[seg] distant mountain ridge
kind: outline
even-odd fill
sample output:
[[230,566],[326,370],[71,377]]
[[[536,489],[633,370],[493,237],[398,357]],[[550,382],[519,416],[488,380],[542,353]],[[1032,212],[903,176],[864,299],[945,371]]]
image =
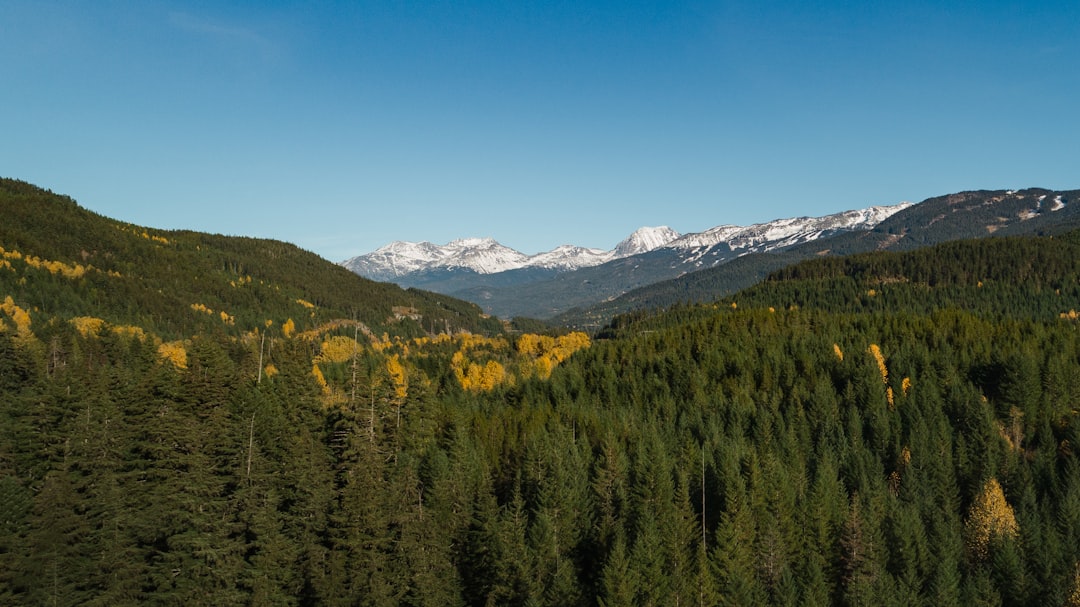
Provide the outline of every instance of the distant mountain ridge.
[[728,263],[640,286],[617,297],[558,313],[549,319],[555,324],[576,327],[594,327],[604,324],[615,315],[638,310],[665,308],[678,303],[709,301],[735,292],[759,282],[772,272],[803,260],[827,256],[841,256],[878,251],[909,251],[949,241],[984,237],[1058,234],[1080,228],[1080,190],[1056,191],[1038,188],[1019,190],[990,190],[968,191],[929,198],[889,217],[870,230],[848,232],[784,249],[755,255],[747,255]]
[[563,245],[552,250],[529,256],[503,245],[491,238],[461,238],[442,245],[425,242],[396,241],[369,253],[340,262],[345,267],[369,279],[396,282],[403,279],[403,285],[412,286],[409,275],[442,270],[465,269],[481,274],[490,274],[526,268],[540,268],[556,270],[573,270],[601,265],[608,262],[665,248],[693,251],[725,244],[733,251],[757,252],[792,246],[840,231],[870,228],[897,212],[912,205],[906,202],[895,205],[877,206],[818,217],[786,218],[747,226],[721,225],[702,232],[682,235],[667,226],[639,228],[610,251],[573,245]]
[[665,226],[640,228],[621,242],[611,251],[566,244],[549,251],[530,256],[503,245],[491,238],[461,238],[442,245],[425,242],[396,241],[367,254],[344,260],[341,265],[367,278],[392,282],[412,274],[443,269],[466,269],[481,274],[490,274],[533,267],[556,270],[569,270],[599,265],[618,258],[644,253],[663,246],[679,238],[679,233]]
[[[607,299],[637,287],[729,261],[742,255],[782,249],[848,231],[870,229],[893,214],[912,206],[909,202],[812,217],[786,218],[747,226],[721,225],[702,232],[682,234],[666,226],[639,228],[610,251],[571,245],[529,256],[501,244],[491,238],[463,238],[441,246],[427,242],[394,242],[375,251],[343,261],[341,265],[366,278],[448,294],[481,304],[491,313],[504,317],[517,316],[547,317],[573,307]],[[553,296],[549,290],[543,289],[515,302],[522,287],[534,288],[559,280],[558,305],[548,305]]]

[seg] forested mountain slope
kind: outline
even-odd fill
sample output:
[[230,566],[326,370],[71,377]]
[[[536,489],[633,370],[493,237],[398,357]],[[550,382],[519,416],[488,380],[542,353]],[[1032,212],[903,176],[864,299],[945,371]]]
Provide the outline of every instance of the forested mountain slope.
[[9,295],[24,308],[32,306],[45,313],[65,317],[87,315],[100,316],[113,323],[135,325],[170,338],[228,327],[250,330],[270,320],[280,323],[292,317],[300,330],[337,318],[356,319],[378,331],[415,335],[443,330],[502,331],[498,321],[484,318],[479,307],[452,298],[365,280],[294,245],[271,240],[144,228],[103,217],[78,206],[74,200],[16,180],[0,178],[0,247],[4,248],[5,271],[0,271],[0,297]]
[[[595,342],[582,335],[362,335],[358,325],[341,322],[289,333],[281,324],[226,331],[215,325],[167,341],[115,323],[66,316],[13,297],[0,307],[0,604],[383,605],[1075,605],[1080,597],[1080,335],[1075,234],[1053,237],[973,241],[901,254],[881,254],[798,266],[724,301],[619,317]],[[73,290],[70,307],[104,316]],[[229,312],[238,319],[255,315],[238,302]]]

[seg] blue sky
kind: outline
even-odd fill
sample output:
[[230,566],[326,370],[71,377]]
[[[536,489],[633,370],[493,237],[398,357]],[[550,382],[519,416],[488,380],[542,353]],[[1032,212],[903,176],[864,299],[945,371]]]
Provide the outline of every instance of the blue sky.
[[2,0],[0,9],[0,172],[71,196],[93,211],[136,224],[283,239],[337,262],[396,240],[444,242],[464,236],[489,236],[529,254],[569,243],[608,249],[641,225],[667,225],[684,232],[799,215],[818,215],[966,190],[1027,187],[1080,188],[1080,2],[935,1],[823,2],[300,2],[44,1]]

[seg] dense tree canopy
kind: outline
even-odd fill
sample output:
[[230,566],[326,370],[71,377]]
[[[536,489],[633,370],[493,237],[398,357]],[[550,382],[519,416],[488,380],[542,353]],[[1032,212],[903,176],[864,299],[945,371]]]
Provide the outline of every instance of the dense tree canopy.
[[[86,242],[87,259],[5,230],[0,303],[0,604],[510,605],[1064,605],[1080,596],[1080,408],[1080,338],[1076,235],[958,244],[899,255],[833,260],[793,268],[725,301],[620,318],[594,339],[578,333],[546,335],[461,330],[469,307],[420,294],[396,322],[329,304],[337,296],[250,258],[243,267],[205,278],[173,299],[138,293],[130,310],[100,290],[139,272],[129,288],[155,291],[168,281],[171,243],[179,240],[193,259],[252,244],[204,235],[134,234],[115,229],[117,242],[138,238],[139,265],[118,246]],[[452,321],[425,325],[429,310],[459,306]],[[248,276],[276,300],[230,295],[249,287]]]

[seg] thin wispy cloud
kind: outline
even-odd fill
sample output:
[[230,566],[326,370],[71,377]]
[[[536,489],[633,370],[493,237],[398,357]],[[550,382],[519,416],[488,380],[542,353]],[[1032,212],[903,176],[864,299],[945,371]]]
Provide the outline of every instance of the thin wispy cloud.
[[170,12],[169,17],[170,24],[180,30],[212,39],[216,42],[238,48],[256,52],[265,59],[276,54],[276,46],[272,41],[251,28],[227,24],[204,17],[182,12]]

